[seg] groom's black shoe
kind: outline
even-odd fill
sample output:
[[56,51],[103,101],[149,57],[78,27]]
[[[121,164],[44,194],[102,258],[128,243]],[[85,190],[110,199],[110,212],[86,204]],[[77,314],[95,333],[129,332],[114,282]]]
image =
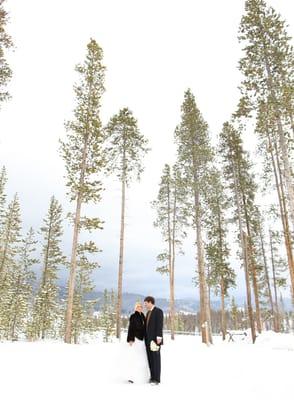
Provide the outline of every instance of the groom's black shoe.
[[159,382],[155,380],[151,380],[150,384],[153,385],[159,385]]

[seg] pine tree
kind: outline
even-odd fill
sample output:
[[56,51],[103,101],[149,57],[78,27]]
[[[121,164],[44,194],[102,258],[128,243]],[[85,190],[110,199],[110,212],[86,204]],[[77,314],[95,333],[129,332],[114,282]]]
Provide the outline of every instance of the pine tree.
[[[241,19],[239,41],[244,44],[244,55],[240,61],[239,67],[245,76],[241,88],[243,96],[239,108],[239,114],[248,115],[258,112],[258,120],[263,119],[267,122],[260,125],[257,133],[267,136],[272,157],[272,169],[274,170],[279,201],[284,203],[281,207],[281,216],[284,225],[288,223],[288,208],[290,218],[292,222],[292,231],[294,227],[294,186],[292,162],[293,158],[293,134],[294,130],[293,119],[293,90],[294,54],[291,39],[286,30],[286,23],[274,9],[266,4],[264,0],[247,0],[245,4],[245,14]],[[288,254],[288,265],[290,270],[292,298],[294,303],[294,270],[293,243],[288,231],[290,227],[284,226],[285,243]]]
[[36,294],[34,305],[31,332],[32,337],[44,339],[53,336],[55,331],[55,325],[59,315],[58,284],[58,270],[65,262],[65,258],[60,247],[63,233],[62,222],[62,207],[53,195],[50,200],[49,208],[46,216],[43,221],[43,225],[41,228],[41,232],[43,239],[42,260],[43,258],[41,279],[38,290]]
[[0,244],[1,242],[1,237],[5,221],[6,203],[6,197],[5,188],[7,181],[7,176],[6,169],[3,165],[0,176]]
[[278,333],[281,329],[281,316],[279,308],[278,293],[278,289],[286,286],[286,280],[283,274],[285,271],[286,267],[284,259],[280,256],[279,251],[279,247],[281,239],[280,233],[278,231],[274,231],[270,229],[269,231],[270,251],[271,262],[273,283],[274,293],[274,309],[275,313],[274,315],[275,325],[275,329]]
[[167,247],[164,252],[158,255],[157,259],[161,264],[156,270],[163,274],[168,274],[169,278],[170,292],[170,306],[171,338],[174,339],[175,325],[175,301],[174,288],[175,266],[176,250],[182,253],[181,247],[182,243],[182,239],[186,237],[186,233],[184,228],[188,226],[188,206],[186,198],[185,182],[177,165],[173,166],[172,171],[168,163],[164,167],[159,187],[159,191],[156,200],[151,203],[158,214],[153,226],[160,228],[165,243]]
[[275,320],[274,304],[273,300],[272,289],[269,270],[267,253],[266,246],[266,239],[264,229],[264,216],[263,218],[259,212],[258,218],[257,229],[257,234],[259,238],[259,242],[260,256],[261,260],[260,263],[262,267],[261,287],[263,288],[263,295],[266,300],[266,304],[268,304],[270,309],[269,315],[265,319],[269,318],[274,320],[274,328],[276,331]]
[[244,151],[242,143],[240,130],[234,127],[232,123],[226,122],[220,135],[220,144],[219,151],[222,157],[224,165],[224,173],[228,183],[228,188],[231,190],[234,207],[234,216],[233,221],[238,222],[239,232],[239,240],[241,246],[246,285],[247,305],[253,344],[255,341],[256,337],[251,295],[250,277],[252,280],[256,311],[256,316],[258,331],[261,332],[261,319],[259,305],[259,293],[257,271],[252,229],[255,206],[254,197],[255,199],[256,186],[251,171],[251,165],[248,158],[248,153]]
[[116,174],[121,183],[121,213],[120,236],[119,258],[118,279],[118,289],[117,294],[118,298],[117,307],[117,319],[116,323],[117,329],[116,336],[120,339],[121,329],[122,288],[123,284],[124,250],[125,220],[126,194],[126,186],[127,188],[134,174],[138,181],[143,171],[143,157],[149,150],[147,147],[148,141],[140,132],[137,125],[137,121],[134,117],[131,111],[127,108],[123,108],[119,112],[111,118],[105,129],[106,133],[106,147],[105,151],[107,159],[107,168],[109,172]]
[[200,296],[200,323],[201,327],[202,341],[207,344],[212,343],[209,302],[208,295],[207,280],[205,268],[205,263],[202,225],[203,221],[204,205],[204,191],[208,168],[213,158],[213,152],[209,141],[208,126],[197,107],[194,96],[189,88],[185,93],[184,100],[181,109],[182,113],[180,122],[175,131],[175,140],[177,145],[178,161],[181,168],[183,176],[186,181],[187,194],[192,202],[191,214],[193,228],[196,230],[197,264],[197,268]]
[[[294,303],[294,264],[293,243],[293,239],[291,234],[289,216],[289,207],[286,194],[285,180],[282,172],[283,168],[281,160],[281,156],[277,139],[277,130],[275,120],[275,114],[272,105],[267,101],[263,102],[260,102],[257,115],[256,131],[259,135],[259,151],[264,157],[264,165],[263,178],[265,182],[266,188],[264,191],[271,192],[273,186],[276,190],[278,198],[279,214],[282,223],[283,231],[284,243],[286,251],[291,283],[291,288],[292,300]],[[274,180],[274,185],[271,184]]]
[[10,329],[11,315],[9,311],[13,302],[13,298],[15,271],[17,268],[17,256],[19,252],[21,237],[21,227],[20,206],[18,196],[16,193],[14,198],[8,205],[5,216],[1,240],[0,267],[0,335],[6,338],[10,338]]
[[99,265],[98,263],[89,260],[89,256],[98,252],[99,251],[94,242],[90,241],[78,245],[77,273],[74,295],[72,323],[72,339],[76,345],[79,341],[81,334],[92,334],[96,329],[94,317],[94,308],[97,302],[95,299],[91,300],[87,298],[92,292],[95,286],[92,280],[91,274]]
[[103,340],[106,342],[110,341],[112,336],[114,336],[116,329],[116,318],[115,305],[117,301],[115,294],[113,290],[109,292],[106,288],[103,295],[103,303],[102,308],[99,319],[99,326],[103,333]]
[[37,239],[36,241],[34,231],[31,227],[26,235],[22,240],[19,251],[18,260],[11,274],[13,282],[11,289],[11,297],[10,306],[7,311],[9,319],[9,337],[13,340],[17,340],[20,334],[26,335],[30,309],[31,309],[33,290],[33,286],[36,278],[32,268],[38,261],[34,256],[36,249]]
[[95,40],[92,38],[87,46],[87,53],[85,63],[76,65],[76,72],[78,72],[80,79],[79,83],[74,87],[76,98],[76,105],[74,113],[74,119],[66,124],[67,132],[68,130],[67,139],[61,143],[61,153],[66,165],[67,179],[67,186],[69,189],[70,200],[75,202],[76,209],[73,218],[73,224],[74,228],[72,245],[70,275],[69,279],[66,320],[65,342],[70,343],[71,339],[71,331],[75,284],[77,261],[77,251],[79,235],[82,228],[87,230],[102,229],[102,223],[99,218],[81,217],[81,210],[82,204],[86,204],[91,201],[95,203],[101,200],[101,195],[102,185],[98,175],[104,165],[104,155],[102,149],[102,144],[104,140],[104,136],[99,114],[101,103],[101,97],[104,92],[104,76],[105,68],[102,64],[103,52]]
[[220,172],[214,168],[211,172],[207,183],[208,187],[207,194],[207,199],[208,211],[205,219],[207,230],[206,256],[208,261],[209,269],[209,281],[211,286],[214,287],[216,294],[220,294],[221,300],[221,328],[223,341],[224,339],[225,341],[227,329],[225,305],[225,299],[228,295],[228,291],[230,287],[235,287],[235,279],[236,275],[234,271],[230,266],[228,261],[229,253],[229,249],[227,241],[227,234],[228,228],[225,213],[229,206],[229,202],[225,192]]
[[234,330],[238,330],[239,329],[238,320],[238,308],[236,304],[234,296],[233,298],[232,296],[230,308],[231,315],[233,322],[233,328]]
[[0,29],[1,33],[0,38],[0,102],[4,102],[10,98],[10,95],[6,88],[8,83],[11,79],[12,75],[12,71],[6,60],[5,55],[6,50],[13,47],[12,37],[5,31],[8,20],[8,14],[5,10],[3,6],[5,0],[0,0]]

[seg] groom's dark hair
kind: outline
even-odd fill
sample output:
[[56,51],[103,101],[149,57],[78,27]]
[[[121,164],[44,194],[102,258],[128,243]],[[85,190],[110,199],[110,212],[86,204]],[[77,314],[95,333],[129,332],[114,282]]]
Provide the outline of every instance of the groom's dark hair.
[[146,296],[148,297],[145,297],[144,302],[147,301],[145,302],[150,302],[154,305],[155,304],[155,300],[154,297],[150,296]]

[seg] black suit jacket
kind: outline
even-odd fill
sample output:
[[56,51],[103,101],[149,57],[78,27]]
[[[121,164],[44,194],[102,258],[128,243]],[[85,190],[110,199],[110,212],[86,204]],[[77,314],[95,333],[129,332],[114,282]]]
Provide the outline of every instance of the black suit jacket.
[[151,313],[148,324],[147,326],[147,320],[148,314],[147,312],[146,319],[146,337],[145,335],[146,344],[149,345],[152,340],[156,342],[157,344],[157,336],[162,337],[161,345],[162,343],[163,345],[163,312],[160,308],[156,307],[155,306],[151,312]]

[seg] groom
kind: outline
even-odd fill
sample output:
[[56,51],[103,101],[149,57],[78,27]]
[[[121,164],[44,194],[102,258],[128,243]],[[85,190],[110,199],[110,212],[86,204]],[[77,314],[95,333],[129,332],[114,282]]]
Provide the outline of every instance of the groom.
[[[148,360],[151,375],[150,382],[153,385],[157,385],[160,383],[161,363],[160,349],[163,342],[163,311],[159,308],[155,306],[155,299],[151,296],[147,296],[144,300],[144,305],[148,311],[146,315],[146,328],[145,341]],[[154,343],[150,343],[153,341]]]

